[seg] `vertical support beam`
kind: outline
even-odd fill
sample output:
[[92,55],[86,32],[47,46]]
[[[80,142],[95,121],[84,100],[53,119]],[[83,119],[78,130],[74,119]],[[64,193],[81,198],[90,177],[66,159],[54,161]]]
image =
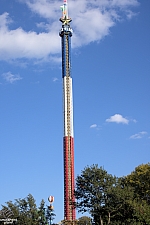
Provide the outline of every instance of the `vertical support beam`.
[[68,12],[66,11],[67,7],[67,0],[64,0],[64,4],[62,7],[64,11],[63,10],[63,15],[61,19],[60,20],[62,23],[62,28],[59,34],[62,40],[62,68],[63,90],[63,104],[64,126],[64,136],[63,141],[64,163],[64,219],[68,221],[74,221],[76,217],[75,209],[74,208],[72,204],[75,200],[74,195],[75,184],[73,183],[75,182],[74,177],[74,143],[73,122],[73,101],[72,88],[71,67],[71,42],[72,30],[70,26],[71,19],[68,18]]

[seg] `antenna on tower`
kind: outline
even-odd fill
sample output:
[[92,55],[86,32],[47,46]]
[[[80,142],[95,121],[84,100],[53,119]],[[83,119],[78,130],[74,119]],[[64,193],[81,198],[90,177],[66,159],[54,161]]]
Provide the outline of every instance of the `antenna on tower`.
[[64,2],[63,6],[60,6],[62,11],[62,17],[60,19],[61,22],[64,23],[68,23],[72,21],[71,18],[68,17],[68,5],[67,0],[64,0]]

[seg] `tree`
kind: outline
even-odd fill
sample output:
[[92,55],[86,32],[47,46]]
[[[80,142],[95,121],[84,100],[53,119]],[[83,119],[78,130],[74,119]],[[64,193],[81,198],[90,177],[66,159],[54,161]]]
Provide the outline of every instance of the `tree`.
[[92,217],[95,225],[101,224],[100,225],[112,224],[111,225],[150,225],[150,214],[149,197],[150,185],[149,178],[150,180],[149,168],[149,164],[145,166],[140,166],[135,169],[136,170],[126,177],[118,178],[109,174],[101,166],[99,169],[97,165],[92,165],[91,167],[87,167],[82,171],[80,176],[77,176],[76,183],[75,198],[76,196],[77,201],[75,205],[79,212],[84,212],[88,211]]
[[98,165],[92,165],[91,167],[87,167],[82,171],[80,176],[77,176],[76,180],[76,184],[75,197],[77,201],[76,204],[76,209],[77,207],[79,212],[84,212],[88,211],[90,213],[94,220],[95,224],[101,224],[105,223],[109,224],[110,222],[110,218],[111,210],[115,210],[114,209],[110,209],[109,205],[111,200],[110,199],[111,194],[115,187],[117,183],[117,178],[107,173],[108,172],[101,167],[99,168],[98,169]]
[[83,216],[79,218],[78,221],[78,225],[92,225],[91,220],[91,218],[86,216]]
[[6,206],[2,206],[2,210],[6,211],[7,210],[11,212],[12,212],[13,218],[17,219],[17,224],[21,225],[22,224],[36,225],[36,221],[38,218],[36,206],[35,201],[32,195],[30,194],[26,197],[28,198],[20,199],[15,200],[15,203],[12,203],[12,201],[6,202],[7,205]]
[[[11,219],[17,219],[17,225],[48,225],[50,220],[53,220],[55,216],[54,212],[52,212],[48,214],[49,210],[48,206],[45,207],[45,203],[43,199],[41,202],[39,208],[37,208],[35,201],[35,200],[31,194],[29,194],[26,198],[22,199],[16,199],[14,203],[12,201],[6,202],[6,205],[2,205],[2,207],[1,212],[6,212],[9,211],[7,212],[11,213]],[[0,219],[1,218],[5,217],[1,213],[0,215]],[[2,222],[0,222],[0,225],[4,223]],[[7,216],[6,214],[6,218],[7,220]]]
[[53,206],[51,205],[49,206],[47,206],[46,215],[46,219],[49,223],[51,225],[51,223],[54,219],[56,215],[55,214],[53,208]]
[[134,211],[134,215],[141,224],[144,224],[149,225],[150,223],[150,163],[146,163],[148,164],[143,164],[136,167],[134,171],[130,174],[123,178],[122,179],[125,185],[125,186],[132,187],[134,194],[133,201],[132,199],[131,204],[133,207]]
[[48,224],[46,220],[46,215],[45,217],[46,211],[45,213],[46,209],[45,206],[45,202],[42,198],[42,200],[39,207],[38,211],[39,219],[39,223],[40,225],[44,225]]
[[135,169],[131,174],[125,177],[125,180],[126,184],[132,186],[134,189],[136,199],[137,198],[139,198],[143,200],[147,200],[146,201],[150,206],[150,163],[146,163],[148,164],[144,164],[140,165],[137,167]]

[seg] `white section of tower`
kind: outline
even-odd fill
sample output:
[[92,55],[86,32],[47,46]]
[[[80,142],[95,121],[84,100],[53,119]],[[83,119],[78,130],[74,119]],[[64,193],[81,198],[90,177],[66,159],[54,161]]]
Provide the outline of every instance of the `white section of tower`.
[[[72,78],[70,77],[66,77],[66,75],[63,79],[64,99],[64,108],[63,106],[64,110],[64,136],[71,136],[72,138],[74,137],[73,124],[73,102],[72,85]],[[69,94],[68,92],[69,89]]]

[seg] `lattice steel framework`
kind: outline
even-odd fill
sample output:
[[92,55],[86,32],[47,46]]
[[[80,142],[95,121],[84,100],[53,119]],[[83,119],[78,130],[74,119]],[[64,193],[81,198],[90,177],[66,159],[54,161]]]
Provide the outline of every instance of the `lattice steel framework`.
[[75,214],[75,210],[72,204],[75,201],[74,196],[74,187],[75,189],[74,182],[74,143],[73,122],[73,103],[72,88],[71,67],[71,42],[72,30],[70,26],[71,19],[69,17],[68,19],[67,2],[68,1],[64,0],[64,4],[62,9],[63,13],[62,18],[60,18],[61,23],[62,21],[62,26],[61,30],[59,34],[61,38],[62,42],[62,68],[63,90],[63,104],[64,126],[64,136],[63,140],[64,162],[64,217],[67,221],[71,221],[75,220],[76,215]]

